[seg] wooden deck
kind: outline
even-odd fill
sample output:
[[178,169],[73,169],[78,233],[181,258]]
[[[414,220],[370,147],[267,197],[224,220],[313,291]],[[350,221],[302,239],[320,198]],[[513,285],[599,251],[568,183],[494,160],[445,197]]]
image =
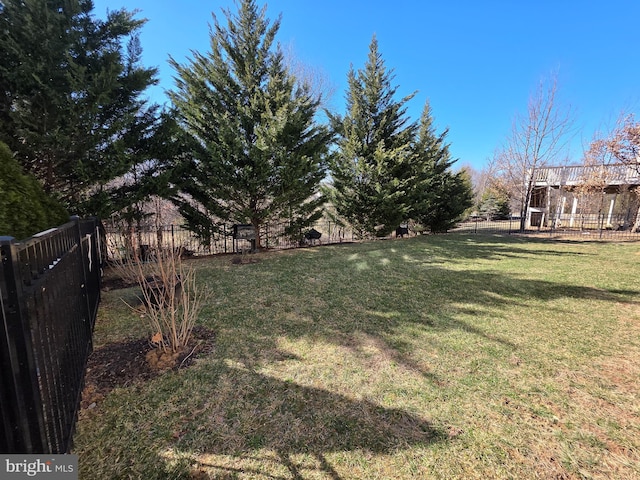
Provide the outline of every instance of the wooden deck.
[[544,187],[559,188],[565,186],[575,186],[583,184],[589,179],[600,179],[610,186],[619,185],[640,185],[640,164],[636,165],[614,164],[613,165],[583,166],[549,167],[541,168],[534,170],[534,186],[539,187]]

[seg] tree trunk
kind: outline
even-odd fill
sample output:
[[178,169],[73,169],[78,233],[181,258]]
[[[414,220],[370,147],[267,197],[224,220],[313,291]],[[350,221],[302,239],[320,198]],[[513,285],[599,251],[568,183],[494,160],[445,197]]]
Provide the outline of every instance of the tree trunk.
[[160,201],[157,197],[155,200],[155,208],[156,212],[155,217],[155,222],[157,242],[157,253],[161,252],[163,247],[163,231],[161,210]]
[[535,171],[535,167],[532,167],[529,174],[529,178],[526,183],[527,189],[525,195],[524,201],[521,207],[520,229],[520,233],[524,233],[526,229],[526,223],[530,208],[530,204],[532,195],[533,183],[533,176]]
[[261,250],[262,246],[261,244],[260,233],[260,229],[261,223],[259,219],[252,219],[252,221],[251,222],[254,228],[255,234],[254,248],[256,252]]
[[631,231],[634,233],[640,232],[640,204],[636,215],[636,219],[633,227]]

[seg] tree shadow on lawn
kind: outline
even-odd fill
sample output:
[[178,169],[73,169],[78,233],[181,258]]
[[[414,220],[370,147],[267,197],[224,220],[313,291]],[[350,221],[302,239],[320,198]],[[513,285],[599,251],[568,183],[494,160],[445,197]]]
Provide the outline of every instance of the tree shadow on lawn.
[[[351,255],[342,252],[337,256],[342,263],[342,279],[328,279],[329,287],[316,279],[323,274],[321,269],[313,273],[315,281],[309,281],[309,265],[291,268],[286,277],[271,285],[266,295],[257,287],[250,298],[239,299],[238,304],[257,302],[259,315],[248,313],[240,326],[234,318],[225,327],[237,331],[239,341],[234,347],[236,357],[246,365],[252,364],[261,350],[271,351],[277,348],[278,336],[293,339],[308,338],[350,348],[357,352],[363,337],[373,338],[377,344],[391,359],[439,384],[442,380],[412,356],[411,346],[398,340],[397,335],[409,326],[434,332],[453,330],[464,331],[511,351],[517,349],[517,342],[491,326],[491,319],[500,320],[504,312],[514,307],[537,309],[551,308],[545,304],[560,299],[611,301],[613,308],[620,303],[639,304],[631,298],[640,292],[625,289],[608,290],[562,282],[521,278],[518,273],[508,274],[490,270],[458,270],[448,268],[444,265],[419,263],[411,257],[416,249],[388,248],[368,248],[359,248]],[[277,308],[273,310],[276,317],[270,317],[272,309],[267,305],[278,305],[278,298],[288,298],[290,311],[284,315]],[[509,254],[520,255],[519,249],[507,247]],[[334,282],[349,282],[336,290]],[[557,315],[562,315],[561,306],[554,305]],[[293,305],[297,298],[304,299],[302,303]],[[476,314],[481,319],[477,323],[472,319]],[[262,295],[271,296],[265,300]]]
[[[391,454],[399,450],[413,446],[424,446],[449,439],[458,433],[436,427],[426,419],[400,409],[385,408],[367,400],[350,398],[321,389],[284,381],[249,370],[219,365],[217,382],[211,385],[211,399],[195,418],[183,426],[171,453],[188,457],[198,465],[195,470],[213,470],[215,474],[236,472],[251,473],[252,460],[280,463],[276,470],[284,467],[293,478],[302,478],[302,470],[312,469],[321,471],[333,478],[340,478],[324,455],[333,452],[357,451],[366,454]],[[312,466],[298,455],[315,458]],[[238,468],[238,461],[247,461],[247,466]],[[260,459],[269,452],[274,456]]]
[[[546,256],[561,257],[589,257],[595,254],[582,251],[567,251],[551,248],[540,249],[539,245],[581,245],[585,242],[566,240],[556,240],[527,237],[517,237],[511,236],[506,238],[502,235],[479,235],[447,234],[449,235],[418,237],[407,240],[411,247],[417,247],[422,243],[425,248],[420,252],[429,256],[435,253],[443,256],[449,262],[459,263],[471,259],[517,258]],[[535,249],[527,248],[526,245],[538,245]]]
[[[207,380],[210,385],[204,408],[187,410],[176,426],[171,447],[178,455],[186,455],[202,467],[202,476],[213,470],[218,475],[251,474],[252,461],[266,459],[266,452],[275,452],[277,467],[285,471],[280,478],[302,478],[302,473],[309,465],[301,463],[299,455],[308,455],[315,459],[313,468],[335,479],[339,475],[326,458],[327,453],[356,450],[376,454],[391,454],[405,448],[446,441],[454,435],[443,419],[436,419],[437,427],[430,420],[405,410],[382,407],[368,400],[352,398],[323,389],[281,380],[260,373],[252,367],[298,358],[293,354],[279,350],[279,338],[319,340],[354,350],[362,349],[362,338],[374,338],[391,359],[437,383],[439,379],[413,356],[410,346],[396,336],[408,326],[433,331],[459,329],[510,350],[518,348],[512,341],[469,319],[474,310],[497,315],[512,305],[543,307],[545,301],[563,298],[633,303],[629,298],[635,292],[624,290],[611,291],[569,284],[519,278],[515,275],[483,270],[452,270],[437,264],[415,262],[409,257],[417,252],[394,247],[394,251],[383,251],[382,258],[372,250],[356,250],[361,257],[346,261],[342,251],[340,255],[349,280],[342,299],[327,299],[321,282],[308,282],[309,264],[299,264],[290,269],[286,281],[263,291],[258,286],[245,296],[233,297],[230,302],[242,312],[225,315],[227,305],[209,312],[228,343],[215,351]],[[305,298],[306,304],[295,306],[287,317],[271,318],[271,309],[255,302],[265,294],[272,305],[278,305],[278,297],[286,293],[291,297]],[[258,285],[252,272],[263,264],[248,265],[242,273],[243,280]],[[378,275],[390,276],[392,280],[381,285],[371,279]],[[222,357],[251,368],[223,365]],[[194,405],[189,392],[185,392],[185,405]],[[517,249],[506,248],[508,254],[520,255]],[[356,268],[364,260],[369,268]],[[130,423],[145,423],[132,417]]]
[[[121,399],[82,418],[88,423],[78,452],[86,461],[86,470],[107,451],[106,465],[111,465],[109,459],[118,457],[111,470],[101,467],[99,471],[112,476],[138,478],[234,478],[236,474],[255,474],[259,477],[301,479],[311,471],[323,473],[334,479],[341,478],[325,455],[337,452],[355,452],[363,456],[392,454],[403,449],[452,440],[461,433],[459,429],[439,422],[437,427],[427,418],[402,409],[386,408],[366,399],[353,398],[326,390],[275,378],[250,369],[234,366],[221,359],[190,367],[191,371],[163,373],[137,379],[119,392]],[[284,362],[298,359],[284,351],[261,352],[264,363]],[[120,403],[124,398],[134,401],[131,409]],[[149,461],[150,457],[159,458],[159,462]]]
[[[474,303],[495,305],[505,301],[509,303],[532,299],[549,300],[565,297],[603,300],[616,302],[624,300],[621,296],[639,296],[640,290],[615,289],[609,290],[566,283],[520,278],[517,273],[507,274],[495,270],[457,269],[446,268],[448,264],[460,263],[473,258],[499,259],[503,257],[525,258],[540,255],[572,256],[595,255],[583,252],[566,252],[554,250],[531,250],[497,239],[487,243],[486,238],[479,239],[479,243],[475,243],[475,238],[448,236],[445,241],[437,244],[421,242],[421,238],[409,239],[416,241],[407,248],[396,247],[381,249],[370,248],[348,258],[344,268],[350,269],[350,288],[355,296],[359,293],[367,294],[357,286],[376,284],[376,278],[391,275],[397,280],[393,286],[401,290],[408,279],[415,283],[416,279],[421,282],[422,291],[427,294],[431,291],[444,293],[443,297],[453,301],[466,301]],[[381,265],[376,256],[381,256],[385,259]],[[544,241],[529,241],[525,243],[540,243]]]

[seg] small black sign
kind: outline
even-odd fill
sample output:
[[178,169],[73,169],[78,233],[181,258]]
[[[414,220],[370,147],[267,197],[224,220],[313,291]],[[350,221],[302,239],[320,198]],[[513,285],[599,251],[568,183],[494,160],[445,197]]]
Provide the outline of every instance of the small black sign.
[[252,224],[234,224],[233,227],[233,238],[237,240],[255,240],[256,236],[255,229]]

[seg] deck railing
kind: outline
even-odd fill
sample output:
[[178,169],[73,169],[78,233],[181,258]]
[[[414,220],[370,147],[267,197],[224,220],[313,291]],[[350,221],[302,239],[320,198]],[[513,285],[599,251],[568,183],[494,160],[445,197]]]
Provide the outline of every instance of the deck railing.
[[552,167],[547,167],[535,169],[534,174],[534,186],[549,186],[554,187],[579,185],[589,181],[601,181],[609,185],[635,185],[640,184],[640,165],[614,164],[610,165],[576,166]]

